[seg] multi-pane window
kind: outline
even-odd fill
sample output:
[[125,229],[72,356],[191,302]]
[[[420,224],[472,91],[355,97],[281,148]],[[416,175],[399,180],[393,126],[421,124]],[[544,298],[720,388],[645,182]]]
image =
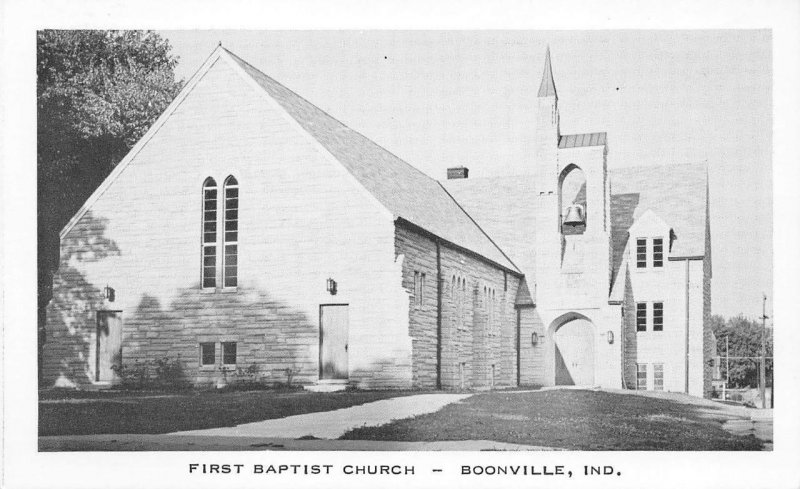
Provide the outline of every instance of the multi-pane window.
[[653,302],[653,331],[663,331],[663,323],[664,319],[663,310],[663,302]]
[[653,238],[653,267],[658,268],[663,266],[663,238]]
[[646,268],[647,264],[647,242],[646,238],[637,238],[636,243],[636,268]]
[[647,315],[647,303],[636,303],[636,331],[646,331]]
[[637,390],[647,390],[647,364],[637,364]]
[[215,365],[216,361],[215,354],[215,343],[210,342],[208,343],[200,343],[200,362],[202,366],[211,366]]
[[660,391],[664,391],[664,373],[663,364],[653,364],[653,372],[654,386],[654,390]]
[[222,353],[223,365],[235,365],[237,358],[237,342],[221,342],[222,349]]
[[224,287],[236,287],[238,280],[238,214],[239,192],[238,183],[235,177],[230,176],[225,180],[224,193],[224,264]]
[[211,178],[207,178],[203,187],[203,204],[202,261],[202,287],[207,288],[212,288],[216,287],[217,232],[217,189],[216,182]]

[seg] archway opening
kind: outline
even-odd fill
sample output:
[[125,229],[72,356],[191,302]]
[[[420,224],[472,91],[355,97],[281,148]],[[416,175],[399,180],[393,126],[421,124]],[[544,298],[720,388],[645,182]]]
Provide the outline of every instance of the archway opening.
[[586,192],[586,178],[582,169],[572,163],[562,171],[559,181],[559,204],[561,232],[565,235],[571,235],[582,234],[586,231],[587,213],[588,215]]
[[555,385],[593,386],[595,381],[594,377],[595,367],[595,341],[594,326],[587,318],[577,317],[564,322],[556,328],[553,334],[554,346],[554,361]]

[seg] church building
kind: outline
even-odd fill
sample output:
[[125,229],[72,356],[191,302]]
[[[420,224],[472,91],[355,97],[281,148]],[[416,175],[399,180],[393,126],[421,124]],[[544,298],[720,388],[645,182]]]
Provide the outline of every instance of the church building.
[[165,360],[178,366],[183,379],[198,386],[219,386],[245,377],[267,383],[299,383],[316,390],[333,390],[352,385],[363,388],[474,389],[563,385],[673,391],[708,397],[711,386],[710,280],[711,268],[707,170],[704,165],[674,163],[610,169],[607,133],[561,134],[558,97],[548,49],[536,104],[535,151],[525,163],[528,174],[470,179],[467,167],[451,167],[445,181],[434,180],[220,46],[214,51],[162,115],[62,230],[60,263],[47,312],[47,336],[42,362],[46,383],[57,386],[112,386],[120,381],[120,371]]

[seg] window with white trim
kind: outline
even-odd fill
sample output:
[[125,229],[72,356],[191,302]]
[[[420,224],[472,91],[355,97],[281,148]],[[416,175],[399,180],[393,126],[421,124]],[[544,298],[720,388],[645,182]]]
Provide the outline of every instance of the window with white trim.
[[653,365],[654,390],[659,391],[664,391],[664,367],[663,363],[658,363]]
[[223,283],[223,287],[236,287],[238,283],[238,225],[239,191],[238,182],[235,177],[231,175],[225,180],[224,187],[224,240],[223,247],[224,251],[223,264],[223,270],[224,274]]
[[653,238],[653,250],[652,255],[653,259],[652,266],[655,268],[659,268],[663,267],[663,259],[664,255],[663,250],[663,238]]
[[210,177],[205,180],[203,187],[203,218],[202,241],[202,273],[201,282],[203,288],[216,288],[217,232],[217,185],[213,178]]
[[647,264],[647,238],[637,238],[636,243],[636,268],[646,268]]
[[647,364],[637,364],[637,390],[647,390]]
[[636,331],[638,332],[647,331],[647,303],[641,302],[636,304]]
[[664,317],[664,313],[663,302],[654,302],[652,306],[653,306],[653,327],[653,331],[663,331]]

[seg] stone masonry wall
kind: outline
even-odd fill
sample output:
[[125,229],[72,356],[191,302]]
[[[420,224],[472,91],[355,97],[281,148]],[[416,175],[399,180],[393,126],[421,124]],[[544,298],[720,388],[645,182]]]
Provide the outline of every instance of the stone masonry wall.
[[[441,382],[444,389],[484,389],[516,385],[516,312],[514,305],[519,278],[497,267],[442,243],[440,253],[443,280],[442,287],[442,350]],[[412,338],[413,386],[421,388],[432,388],[436,385],[437,322],[436,245],[434,239],[398,222],[396,226],[396,253],[403,256],[403,285],[411,297],[409,309],[409,330]],[[414,296],[415,272],[418,278],[425,273],[425,285],[421,304]]]

